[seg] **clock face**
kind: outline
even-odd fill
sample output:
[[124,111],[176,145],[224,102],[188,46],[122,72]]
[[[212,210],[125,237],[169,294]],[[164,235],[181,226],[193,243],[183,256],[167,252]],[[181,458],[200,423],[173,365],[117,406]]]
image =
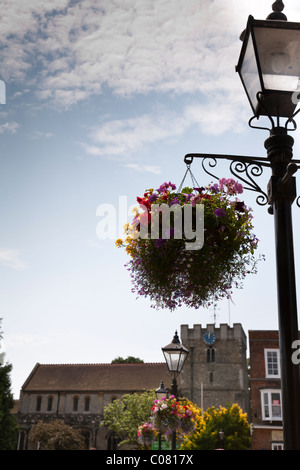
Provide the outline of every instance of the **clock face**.
[[210,345],[214,343],[216,338],[215,339],[215,334],[212,332],[207,332],[203,335],[203,339],[205,343]]

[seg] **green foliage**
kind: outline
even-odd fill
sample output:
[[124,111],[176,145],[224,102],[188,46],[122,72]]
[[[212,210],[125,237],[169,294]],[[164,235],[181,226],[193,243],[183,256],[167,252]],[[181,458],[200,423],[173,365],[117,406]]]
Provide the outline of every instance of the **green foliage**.
[[32,427],[29,434],[29,440],[36,443],[36,446],[39,442],[41,448],[45,448],[48,450],[82,450],[86,449],[84,439],[79,429],[75,429],[59,420],[56,420],[49,423],[46,423],[41,421]]
[[136,393],[130,394],[126,394],[120,399],[115,401],[104,408],[104,419],[101,425],[104,426],[114,433],[117,438],[121,440],[118,446],[125,445],[130,445],[137,449],[144,449],[143,445],[138,440],[137,431],[139,426],[147,421],[149,418],[155,397],[155,391],[147,391],[141,394]]
[[[12,368],[12,364],[5,364],[0,361],[0,450],[12,450],[16,449],[17,441],[18,430],[18,426],[15,418],[12,414],[12,410],[14,405],[14,401],[13,396],[10,389],[11,385],[10,379],[10,375]],[[0,330],[0,339],[2,339],[2,333]],[[1,324],[1,319],[0,320],[0,326]]]
[[136,358],[132,356],[128,356],[125,360],[124,358],[120,356],[111,361],[112,364],[119,363],[144,363],[144,361],[139,358]]
[[[251,443],[250,426],[247,420],[247,413],[246,415],[236,403],[231,406],[217,408],[212,407],[198,417],[194,433],[186,438],[181,448],[185,450],[211,450],[222,447],[227,450],[246,450],[250,448]],[[224,433],[223,441],[221,441],[219,434],[221,429]]]

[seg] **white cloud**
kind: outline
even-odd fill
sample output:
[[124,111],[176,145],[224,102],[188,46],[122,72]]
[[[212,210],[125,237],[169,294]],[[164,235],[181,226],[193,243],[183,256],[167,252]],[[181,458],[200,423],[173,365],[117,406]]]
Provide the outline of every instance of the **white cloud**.
[[[240,47],[238,36],[245,25],[249,14],[264,19],[271,10],[271,3],[262,8],[261,0],[253,0],[249,6],[249,0],[239,0],[235,2],[207,0],[174,1],[164,0],[118,0],[111,2],[104,0],[89,0],[74,2],[59,0],[41,2],[37,0],[25,4],[23,0],[5,1],[2,7],[0,39],[3,43],[2,56],[4,79],[19,80],[31,84],[40,99],[52,99],[59,106],[69,106],[95,93],[101,93],[103,84],[107,84],[115,93],[122,96],[153,91],[179,93],[194,92],[207,93],[217,89],[226,92],[232,88],[232,81],[235,74],[234,67]],[[289,18],[299,22],[300,10],[297,0],[290,0],[290,5],[286,9]]]
[[[158,111],[157,107],[150,113],[122,120],[112,120],[94,128],[90,135],[92,144],[82,144],[87,154],[97,156],[115,158],[122,160],[135,155],[149,145],[169,140],[173,142],[183,136],[185,132],[194,127],[198,128],[200,132],[210,135],[219,135],[227,131],[238,132],[243,128],[243,123],[247,121],[248,115],[242,99],[235,93],[230,94],[224,102],[224,95],[218,93],[213,94],[215,104],[198,102],[184,106],[182,110],[175,112],[166,111],[162,106]],[[145,166],[131,162],[127,166],[139,171],[143,168],[147,171]],[[152,172],[159,171],[155,168]]]
[[133,170],[138,172],[142,172],[145,173],[145,172],[154,174],[158,175],[161,174],[161,169],[159,166],[155,165],[146,165],[138,163],[128,163],[124,165],[125,167]]
[[139,150],[144,145],[161,141],[173,136],[182,134],[185,127],[184,118],[174,113],[167,112],[157,113],[156,111],[151,114],[145,114],[137,117],[121,120],[115,120],[109,121],[100,126],[95,128],[91,134],[92,140],[97,144],[101,144],[102,150],[99,149],[98,154],[108,155],[108,153],[115,154],[121,154]]
[[26,268],[26,266],[20,257],[20,252],[17,250],[0,250],[0,265],[6,266],[15,270],[21,270],[25,268]]
[[0,134],[2,134],[6,132],[13,134],[15,134],[16,133],[18,128],[19,128],[19,124],[16,122],[7,122],[5,123],[0,125]]
[[34,131],[33,136],[34,139],[44,138],[48,139],[53,137],[55,135],[51,132],[37,131]]

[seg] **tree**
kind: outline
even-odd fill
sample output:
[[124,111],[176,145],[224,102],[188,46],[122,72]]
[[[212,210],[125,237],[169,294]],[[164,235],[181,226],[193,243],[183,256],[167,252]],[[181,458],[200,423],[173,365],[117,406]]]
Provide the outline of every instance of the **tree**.
[[144,363],[144,361],[139,358],[136,358],[132,356],[128,356],[125,360],[124,358],[120,356],[111,361],[112,364],[119,363]]
[[[194,433],[186,438],[181,448],[185,450],[211,450],[222,447],[227,450],[246,450],[250,448],[251,443],[250,426],[247,420],[247,413],[246,415],[236,403],[231,406],[223,407],[220,406],[218,410],[214,407],[209,408],[204,414],[198,416]],[[220,439],[219,432],[222,430],[224,434],[223,440]]]
[[[10,374],[12,369],[12,365],[4,362],[4,354],[1,354],[0,361],[0,450],[12,450],[16,449],[18,432],[18,426],[16,420],[11,411],[14,405],[14,401],[13,396],[11,392],[11,387]],[[0,328],[0,340],[3,338],[2,333]],[[0,326],[2,320],[0,318]]]
[[36,443],[37,447],[43,447],[49,450],[86,450],[84,438],[79,429],[75,429],[59,420],[55,420],[48,423],[41,421],[32,427],[29,434],[29,440]]
[[138,449],[143,449],[143,447],[138,440],[137,431],[139,426],[144,423],[149,419],[155,398],[155,391],[147,391],[141,394],[136,393],[130,394],[126,394],[120,399],[115,401],[104,408],[104,418],[101,424],[113,432],[117,438],[121,440],[119,446],[126,444]]

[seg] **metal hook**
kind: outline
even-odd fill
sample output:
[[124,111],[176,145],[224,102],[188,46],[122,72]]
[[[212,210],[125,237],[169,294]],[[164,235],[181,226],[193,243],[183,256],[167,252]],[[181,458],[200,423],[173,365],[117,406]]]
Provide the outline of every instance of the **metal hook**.
[[271,129],[270,128],[257,126],[252,125],[252,120],[255,119],[259,120],[259,117],[255,116],[253,116],[249,121],[248,123],[249,127],[250,127],[254,129],[258,129],[271,131]]

